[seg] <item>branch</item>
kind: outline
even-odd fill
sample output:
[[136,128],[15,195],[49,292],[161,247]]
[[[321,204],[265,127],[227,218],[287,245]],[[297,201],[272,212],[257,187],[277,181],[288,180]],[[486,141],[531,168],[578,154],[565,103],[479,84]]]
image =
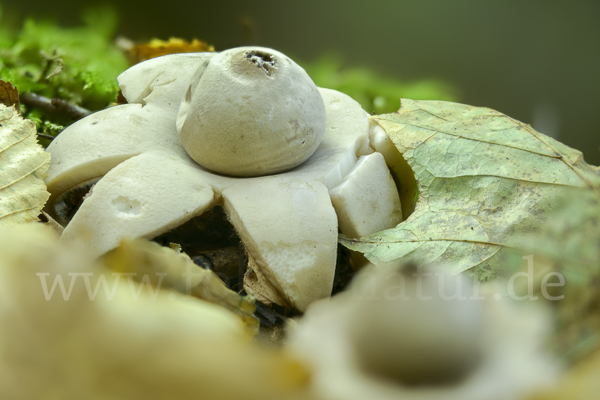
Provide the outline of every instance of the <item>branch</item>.
[[48,113],[55,114],[60,114],[74,120],[79,120],[91,114],[91,111],[81,107],[71,104],[64,100],[56,98],[52,99],[32,93],[27,92],[20,95],[21,103],[25,104],[26,106],[38,108]]

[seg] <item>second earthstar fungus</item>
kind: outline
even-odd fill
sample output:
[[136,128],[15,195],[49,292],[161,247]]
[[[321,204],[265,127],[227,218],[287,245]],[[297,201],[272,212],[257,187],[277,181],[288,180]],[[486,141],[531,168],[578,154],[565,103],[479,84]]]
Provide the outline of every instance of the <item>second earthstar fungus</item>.
[[[401,203],[396,184],[388,169],[388,164],[394,172],[394,157],[401,158],[397,152],[386,153],[385,138],[369,124],[368,114],[351,98],[337,91],[315,87],[305,72],[286,56],[272,49],[247,47],[216,53],[175,54],[152,59],[134,66],[119,76],[119,86],[128,103],[100,111],[71,125],[47,148],[53,157],[47,182],[51,197],[48,208],[65,226],[63,240],[84,240],[96,256],[115,248],[125,237],[156,237],[217,206],[222,206],[243,244],[248,258],[248,270],[244,279],[244,290],[266,303],[274,303],[304,311],[311,302],[330,295],[335,272],[338,230],[350,238],[394,227],[402,220]],[[93,187],[76,206],[69,195],[77,191],[85,193],[93,182]]]
[[409,264],[389,264],[385,266],[367,266],[360,271],[345,292],[313,304],[303,317],[297,328],[291,331],[286,347],[309,366],[312,373],[311,388],[315,397],[326,400],[398,399],[417,400],[503,400],[526,399],[532,393],[553,383],[560,372],[561,364],[546,352],[545,345],[551,325],[549,314],[542,304],[520,304],[503,295],[502,285],[491,283],[476,286],[465,274],[453,275],[444,272],[447,268]]

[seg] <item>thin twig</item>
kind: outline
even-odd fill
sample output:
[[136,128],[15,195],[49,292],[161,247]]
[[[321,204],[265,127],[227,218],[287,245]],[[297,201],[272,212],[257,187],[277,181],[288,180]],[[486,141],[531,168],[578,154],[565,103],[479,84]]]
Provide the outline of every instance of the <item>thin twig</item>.
[[283,307],[275,305],[268,306],[264,304],[259,301],[256,301],[256,305],[255,316],[259,319],[261,326],[272,328],[279,325],[282,325],[288,322],[289,317],[285,315],[287,311]]
[[37,133],[38,137],[44,138],[49,140],[51,141],[55,139],[55,137],[48,135],[40,133]]
[[33,93],[25,92],[20,95],[21,104],[22,103],[30,107],[38,108],[46,112],[56,114],[61,114],[74,120],[79,120],[91,114],[91,111],[81,107],[71,104],[64,100],[56,98],[52,99]]

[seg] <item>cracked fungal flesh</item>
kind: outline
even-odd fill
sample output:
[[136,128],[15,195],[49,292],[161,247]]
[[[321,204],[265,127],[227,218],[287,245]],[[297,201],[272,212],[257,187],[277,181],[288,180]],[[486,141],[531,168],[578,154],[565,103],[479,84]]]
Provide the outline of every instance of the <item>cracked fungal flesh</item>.
[[[187,151],[178,131],[178,113],[180,129],[194,115],[195,99],[202,95],[202,80],[212,67],[217,72],[223,56],[217,53],[188,53],[159,57],[134,66],[119,76],[119,83],[123,96],[130,102],[95,113],[75,123],[62,132],[48,148],[52,158],[47,184],[52,196],[48,207],[55,216],[64,195],[86,183],[96,182],[66,226],[63,240],[82,240],[96,256],[115,248],[124,237],[156,237],[218,205],[222,206],[240,237],[249,259],[248,272],[244,280],[245,290],[266,303],[272,302],[302,311],[314,300],[330,296],[336,261],[338,227],[348,236],[363,235],[398,224],[399,201],[396,188],[381,158],[370,145],[368,115],[353,99],[334,90],[318,88],[319,99],[325,111],[325,120],[321,139],[313,153],[297,166],[275,174],[250,177],[226,176],[208,170]],[[285,57],[276,51],[262,48],[243,48],[240,52],[251,57],[242,60],[265,76],[274,67],[269,60]],[[372,190],[374,180],[384,188]],[[379,204],[377,208],[369,208],[367,204]],[[186,93],[192,94],[191,100],[186,99]],[[251,58],[260,53],[260,60]],[[332,194],[338,199],[332,204]]]

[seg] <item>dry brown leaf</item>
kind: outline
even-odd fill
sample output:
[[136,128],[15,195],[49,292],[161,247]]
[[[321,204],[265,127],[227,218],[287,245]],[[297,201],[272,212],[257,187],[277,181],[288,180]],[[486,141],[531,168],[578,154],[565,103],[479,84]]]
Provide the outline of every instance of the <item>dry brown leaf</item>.
[[18,91],[16,87],[13,87],[11,83],[6,81],[0,80],[0,103],[1,103],[8,107],[14,106],[16,110],[20,113],[20,104]]
[[118,105],[127,104],[128,102],[126,98],[123,95],[121,90],[119,90],[117,95],[117,99],[116,104]]
[[214,51],[214,47],[204,42],[193,38],[191,42],[178,38],[171,37],[167,42],[159,39],[153,39],[146,43],[138,44],[127,50],[127,55],[133,65],[143,61],[153,58],[169,54],[195,52],[210,52]]

